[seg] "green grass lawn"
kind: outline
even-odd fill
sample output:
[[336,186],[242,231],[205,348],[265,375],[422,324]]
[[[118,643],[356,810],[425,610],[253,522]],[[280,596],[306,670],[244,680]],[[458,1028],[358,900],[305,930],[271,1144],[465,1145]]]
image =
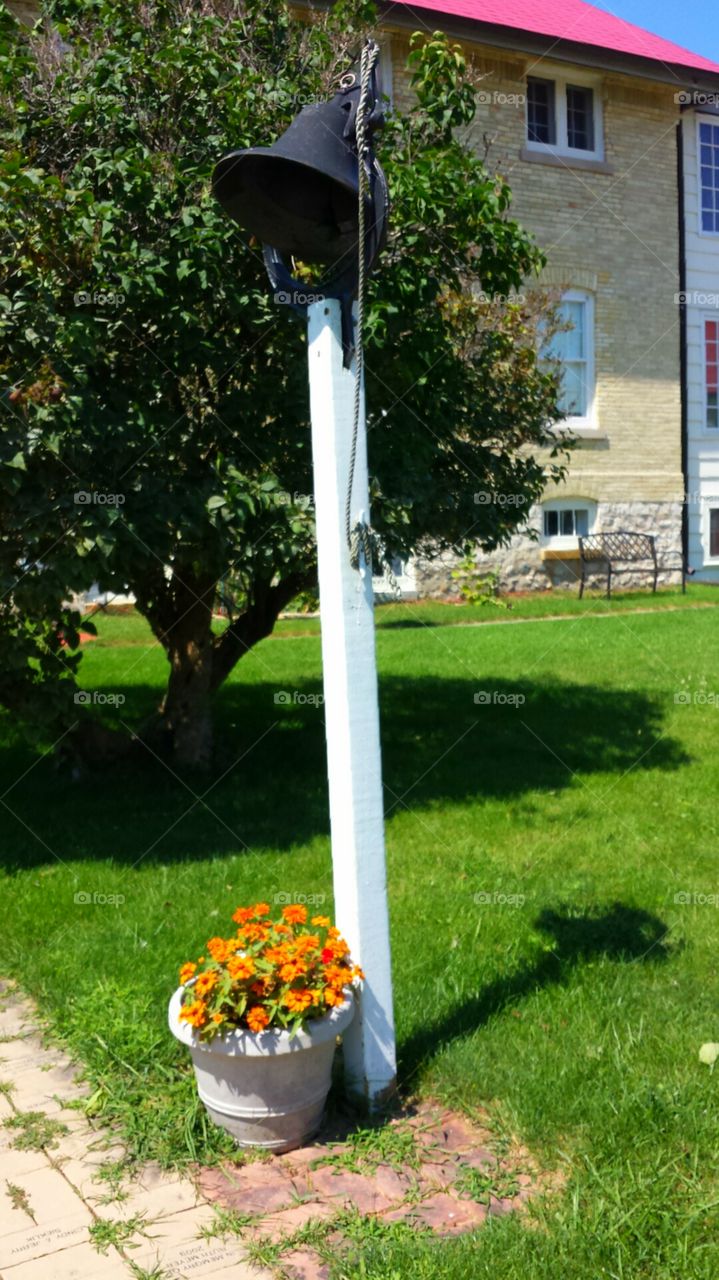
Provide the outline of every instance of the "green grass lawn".
[[[538,1205],[533,1223],[504,1220],[456,1243],[438,1245],[378,1231],[363,1241],[362,1263],[336,1266],[335,1280],[595,1279],[690,1280],[714,1276],[719,1261],[718,1076],[698,1061],[701,1043],[719,1040],[717,980],[719,865],[719,594],[692,586],[687,596],[663,592],[654,603],[647,594],[583,601],[553,597],[519,601],[511,614],[443,606],[388,606],[379,613],[378,641],[398,1044],[402,1086],[488,1116],[499,1140],[510,1133],[565,1179],[563,1192]],[[73,779],[21,742],[5,719],[0,771],[3,804],[1,969],[17,977],[89,1067],[95,1112],[126,1133],[139,1155],[167,1161],[216,1158],[223,1142],[206,1128],[182,1051],[166,1030],[165,1011],[179,964],[223,928],[237,903],[284,893],[332,895],[322,712],[312,705],[277,706],[276,692],[321,690],[320,641],[312,619],[287,622],[243,660],[217,703],[220,758],[208,779],[178,778],[149,754],[144,764]],[[127,698],[106,715],[134,723],[156,703],[166,664],[139,618],[100,618],[100,639],[85,648],[82,683]],[[77,893],[123,896],[117,906],[76,903]],[[505,617],[536,617],[523,625],[446,625]]]

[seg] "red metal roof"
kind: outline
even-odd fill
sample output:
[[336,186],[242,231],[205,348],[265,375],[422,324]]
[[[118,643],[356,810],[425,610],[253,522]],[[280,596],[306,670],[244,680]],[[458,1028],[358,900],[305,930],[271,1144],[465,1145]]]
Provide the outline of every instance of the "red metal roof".
[[410,10],[427,10],[472,21],[500,26],[600,48],[698,71],[719,74],[719,65],[582,0],[395,0],[396,7]]

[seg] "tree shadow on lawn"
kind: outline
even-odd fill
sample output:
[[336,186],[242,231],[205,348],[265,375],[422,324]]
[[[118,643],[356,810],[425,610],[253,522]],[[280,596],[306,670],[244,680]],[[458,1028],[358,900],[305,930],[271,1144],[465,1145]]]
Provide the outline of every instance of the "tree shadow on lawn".
[[534,928],[547,935],[551,942],[551,950],[542,952],[538,959],[513,973],[489,983],[472,998],[450,1010],[436,1023],[422,1027],[400,1045],[400,1079],[405,1079],[443,1050],[449,1042],[474,1033],[509,1004],[513,1004],[543,988],[563,984],[581,962],[602,958],[618,962],[662,963],[670,956],[670,950],[665,941],[670,927],[659,918],[646,910],[617,902],[608,907],[577,908],[561,903],[557,909],[545,908],[534,922]]
[[[210,775],[180,775],[139,745],[135,758],[108,772],[93,772],[75,781],[54,766],[50,757],[38,762],[28,749],[15,747],[0,753],[0,794],[4,794],[2,866],[15,867],[54,862],[51,851],[66,861],[110,858],[120,863],[161,862],[236,854],[259,848],[285,852],[329,831],[323,711],[316,700],[320,685],[307,683],[296,691],[305,701],[275,702],[276,684],[229,684],[218,701],[216,735],[219,751],[215,769]],[[489,680],[481,702],[474,701],[480,691],[473,679],[388,675],[380,682],[386,810],[457,804],[479,798],[510,798],[532,790],[560,790],[574,784],[574,775],[652,770],[674,771],[691,761],[678,742],[662,735],[663,706],[642,693],[573,683]],[[121,721],[134,726],[146,715],[158,692],[149,686],[124,688]]]

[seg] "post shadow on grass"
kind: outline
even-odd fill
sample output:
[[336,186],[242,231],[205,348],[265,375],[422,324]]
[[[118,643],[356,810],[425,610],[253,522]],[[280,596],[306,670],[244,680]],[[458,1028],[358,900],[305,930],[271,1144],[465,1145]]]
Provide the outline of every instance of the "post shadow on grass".
[[[143,864],[252,853],[255,848],[289,851],[329,831],[324,723],[319,680],[298,682],[290,702],[277,702],[279,684],[231,682],[217,700],[216,737],[220,750],[211,775],[181,775],[140,744],[133,759],[74,781],[23,747],[0,749],[0,792],[7,795],[0,866],[31,866],[55,861],[47,850],[68,861],[99,859],[134,865],[141,855]],[[508,799],[543,790],[558,792],[596,774],[638,775],[648,770],[675,771],[690,762],[680,743],[663,733],[665,705],[641,692],[566,682],[474,678],[462,675],[384,675],[380,684],[383,768],[387,812],[488,799]],[[143,721],[159,692],[149,685],[112,689],[126,696],[117,720],[131,727]],[[294,683],[285,676],[284,692]]]
[[619,963],[661,964],[669,957],[670,950],[666,942],[669,926],[657,916],[641,908],[617,902],[605,907],[580,908],[565,904],[542,910],[532,925],[550,940],[550,950],[543,951],[537,959],[505,977],[495,979],[437,1021],[418,1030],[400,1045],[400,1076],[405,1078],[454,1040],[475,1032],[509,1005],[513,1005],[541,989],[562,984],[582,963],[602,958]]

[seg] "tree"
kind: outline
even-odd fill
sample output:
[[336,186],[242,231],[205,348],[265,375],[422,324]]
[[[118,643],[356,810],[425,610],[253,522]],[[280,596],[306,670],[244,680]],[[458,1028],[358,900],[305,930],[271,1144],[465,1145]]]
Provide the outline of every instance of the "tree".
[[[5,142],[0,162],[2,386],[0,442],[0,703],[43,736],[59,737],[93,760],[124,745],[76,704],[79,615],[65,602],[97,581],[107,591],[132,591],[169,659],[168,689],[151,730],[181,765],[202,765],[211,757],[211,698],[246,651],[271,632],[280,610],[316,581],[304,328],[270,298],[259,246],[228,222],[210,193],[211,168],[225,150],[268,141],[280,134],[305,102],[329,96],[375,19],[371,5],[342,3],[299,19],[283,2],[259,0],[56,0],[31,34],[1,12],[0,105]],[[538,362],[533,306],[510,298],[542,265],[540,250],[509,215],[510,191],[460,140],[474,112],[475,84],[459,50],[437,35],[413,40],[411,71],[418,104],[391,116],[380,147],[393,201],[390,241],[370,288],[366,349],[373,521],[391,553],[501,546],[545,486],[547,470],[536,451],[549,446],[556,475],[556,377]],[[212,611],[220,582],[230,577],[241,586],[241,607],[226,629],[213,634]],[[498,499],[477,506],[478,489]]]

